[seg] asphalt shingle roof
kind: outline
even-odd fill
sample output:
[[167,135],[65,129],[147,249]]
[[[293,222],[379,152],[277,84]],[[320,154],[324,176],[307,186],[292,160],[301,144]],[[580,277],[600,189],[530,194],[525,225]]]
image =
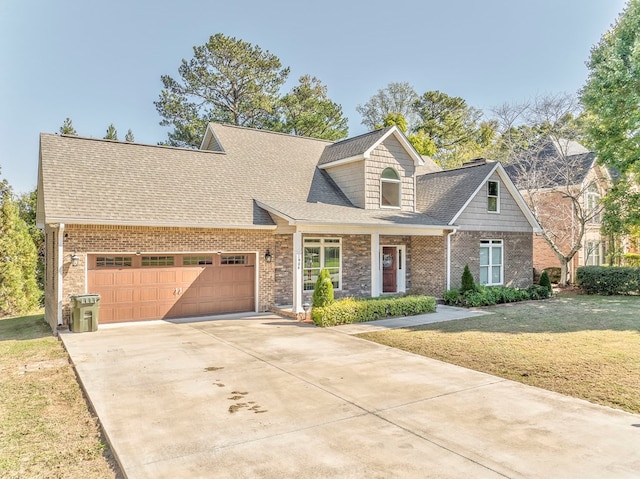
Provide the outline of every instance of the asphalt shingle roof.
[[225,152],[218,152],[173,148],[51,134],[41,134],[41,175],[45,222],[75,221],[89,223],[135,224],[202,227],[241,227],[274,225],[270,215],[255,205],[254,198],[259,197],[265,200],[317,201],[347,207],[351,205],[326,174],[316,167],[317,161],[330,142],[232,126],[214,124],[213,128]]
[[336,219],[348,224],[359,225],[380,225],[445,226],[443,222],[428,215],[406,211],[392,210],[372,210],[320,203],[310,203],[280,200],[258,200],[259,204],[263,204],[278,215],[290,218],[298,222],[321,223],[328,223],[335,224]]
[[327,147],[322,154],[318,162],[319,166],[343,159],[363,154],[384,136],[392,127],[387,127],[377,130],[352,138],[337,142]]
[[455,216],[459,212],[471,195],[482,183],[496,166],[496,162],[486,162],[449,170],[445,170],[418,176],[416,180],[416,198],[417,210],[423,213],[435,218],[445,224],[449,224]]
[[549,140],[544,143],[533,148],[522,157],[521,161],[505,165],[505,170],[513,182],[517,186],[526,178],[533,178],[532,173],[535,173],[536,181],[536,187],[545,188],[552,188],[563,186],[581,184],[586,178],[595,161],[595,155],[574,141],[560,139],[560,144],[556,141]]

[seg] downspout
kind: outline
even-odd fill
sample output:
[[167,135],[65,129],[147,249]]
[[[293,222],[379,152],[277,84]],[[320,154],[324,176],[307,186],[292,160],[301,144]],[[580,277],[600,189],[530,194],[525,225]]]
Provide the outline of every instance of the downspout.
[[446,283],[446,289],[447,291],[451,289],[451,236],[457,232],[457,228],[454,228],[447,236],[447,263],[446,268],[447,272]]
[[58,227],[58,232],[57,237],[58,241],[57,268],[57,294],[56,292],[57,300],[57,322],[58,326],[62,326],[63,322],[62,306],[63,288],[64,248],[64,231],[65,227],[64,223],[60,223]]

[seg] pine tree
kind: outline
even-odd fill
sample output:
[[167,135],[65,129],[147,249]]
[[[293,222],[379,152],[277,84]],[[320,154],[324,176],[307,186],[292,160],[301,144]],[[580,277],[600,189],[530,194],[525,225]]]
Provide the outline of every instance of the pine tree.
[[76,135],[77,137],[77,133],[75,129],[72,124],[72,121],[68,116],[64,121],[62,126],[61,126],[59,130],[60,134],[69,135]]
[[135,142],[133,133],[131,129],[128,129],[128,130],[125,137],[125,141],[128,142]]
[[112,123],[108,126],[106,134],[104,137],[104,139],[114,140],[118,140],[117,130],[116,129],[113,123]]

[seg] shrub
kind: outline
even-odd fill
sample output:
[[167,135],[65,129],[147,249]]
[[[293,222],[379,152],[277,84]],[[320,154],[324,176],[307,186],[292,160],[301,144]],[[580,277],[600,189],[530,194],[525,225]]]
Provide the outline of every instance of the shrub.
[[526,289],[522,289],[503,286],[477,286],[475,291],[450,290],[444,293],[443,297],[445,304],[457,306],[474,307],[487,306],[504,303],[524,301],[532,299],[547,299],[550,295],[550,290],[546,287],[538,285],[533,285]]
[[475,291],[476,287],[474,279],[470,271],[468,264],[465,265],[461,279],[461,286],[460,291],[463,293],[467,291]]
[[527,292],[529,295],[529,299],[533,300],[537,300],[546,299],[550,297],[552,293],[552,289],[540,284],[536,285],[534,284],[527,288]]
[[559,267],[548,267],[543,270],[546,271],[549,276],[549,278],[552,283],[558,283],[560,282],[561,274],[561,268]]
[[311,317],[314,323],[319,326],[330,326],[370,321],[384,318],[404,316],[435,312],[436,308],[435,298],[428,296],[406,296],[402,297],[380,298],[363,299],[344,298],[324,307],[313,307]]
[[312,300],[312,308],[328,306],[334,302],[334,295],[333,286],[330,275],[327,269],[323,268],[318,277],[314,289]]
[[640,267],[640,254],[630,253],[626,253],[622,255],[623,262],[625,266],[634,267]]
[[545,269],[545,271],[543,271],[540,277],[539,284],[541,286],[548,288],[549,292],[552,292],[552,287],[550,279],[548,274]]
[[612,295],[621,294],[636,294],[640,293],[640,267],[614,267],[592,266],[584,266],[578,268],[576,274],[577,284],[585,293],[590,294]]

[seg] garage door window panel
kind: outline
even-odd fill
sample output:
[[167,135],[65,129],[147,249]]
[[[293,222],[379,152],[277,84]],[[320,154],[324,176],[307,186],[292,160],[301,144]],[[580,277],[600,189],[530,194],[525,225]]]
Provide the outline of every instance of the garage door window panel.
[[142,264],[141,262],[142,267],[153,267],[170,266],[174,266],[175,262],[174,256],[143,256],[142,259]]

